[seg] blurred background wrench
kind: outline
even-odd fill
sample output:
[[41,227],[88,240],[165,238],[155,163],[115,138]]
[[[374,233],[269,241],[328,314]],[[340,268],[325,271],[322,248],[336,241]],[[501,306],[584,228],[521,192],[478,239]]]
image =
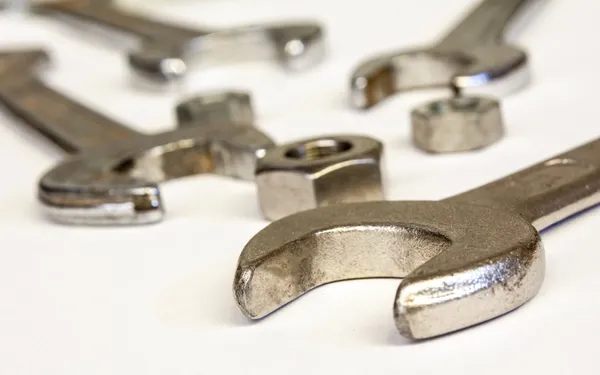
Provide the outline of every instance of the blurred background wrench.
[[62,15],[104,26],[135,35],[142,39],[141,46],[129,53],[129,63],[136,76],[151,84],[164,84],[180,78],[188,71],[188,61],[193,54],[205,60],[215,54],[223,58],[234,56],[238,57],[242,54],[251,58],[275,55],[284,67],[291,70],[300,70],[322,61],[324,52],[322,27],[314,22],[304,22],[246,26],[211,30],[207,29],[179,26],[150,19],[121,9],[110,0],[66,0],[58,1],[41,2],[33,8],[39,11],[53,15]]
[[42,50],[0,51],[0,101],[6,108],[73,156],[68,158],[43,176],[39,184],[39,198],[52,219],[66,224],[114,225],[148,224],[160,221],[164,213],[157,183],[194,174],[212,173],[254,181],[255,160],[274,144],[270,138],[249,124],[252,120],[233,112],[244,112],[244,106],[230,106],[232,113],[215,114],[210,117],[223,119],[222,123],[207,123],[189,118],[175,130],[152,135],[142,134],[85,107],[53,90],[38,79],[33,69],[49,58]]
[[507,44],[503,40],[503,33],[509,22],[521,7],[532,0],[483,0],[461,22],[436,44],[422,48],[403,50],[376,57],[362,63],[355,70],[351,79],[351,106],[360,109],[368,109],[396,93],[428,88],[449,87],[461,93],[470,94],[506,95],[519,89],[528,83],[527,56],[523,50]]
[[378,202],[335,205],[294,214],[271,224],[249,241],[240,257],[234,283],[235,298],[242,311],[252,319],[262,318],[308,291],[323,284],[349,279],[403,277],[394,302],[394,315],[397,328],[403,336],[413,339],[430,338],[474,325],[504,314],[522,305],[537,293],[544,279],[545,260],[542,242],[538,232],[600,202],[600,138],[587,144],[474,190],[437,202]]

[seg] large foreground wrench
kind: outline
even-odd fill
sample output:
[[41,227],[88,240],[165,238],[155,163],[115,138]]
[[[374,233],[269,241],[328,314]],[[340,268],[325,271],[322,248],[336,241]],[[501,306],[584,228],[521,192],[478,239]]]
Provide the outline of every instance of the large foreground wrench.
[[39,197],[53,219],[70,224],[144,224],[160,221],[164,214],[157,183],[167,180],[202,173],[214,173],[253,181],[256,158],[274,145],[271,139],[257,129],[246,124],[227,123],[211,124],[190,121],[177,129],[169,132],[151,135],[141,134],[79,104],[49,88],[32,73],[32,69],[48,58],[42,50],[0,52],[0,100],[8,109],[68,152],[75,154],[51,170],[39,182]]
[[256,53],[266,51],[268,55],[275,54],[284,67],[294,70],[304,69],[320,61],[323,56],[323,34],[320,25],[311,22],[291,23],[276,25],[257,25],[218,30],[198,29],[170,24],[149,19],[142,16],[129,13],[112,4],[112,0],[64,0],[37,4],[38,10],[52,14],[60,14],[106,26],[138,36],[142,39],[141,47],[129,54],[130,65],[139,76],[154,83],[165,83],[182,77],[187,71],[187,61],[192,54],[206,55],[225,50],[233,55],[246,45],[251,45],[254,51],[248,55],[254,57]]
[[528,0],[483,0],[470,14],[443,38],[439,42],[428,47],[399,51],[377,57],[362,63],[354,72],[351,79],[351,106],[362,109],[369,109],[395,93],[434,87],[449,87],[464,93],[483,93],[502,95],[515,91],[528,83],[527,56],[523,50],[504,43],[503,34],[508,22]]
[[538,231],[600,202],[600,139],[592,142],[487,185],[439,202],[381,202],[346,204],[316,209],[293,215],[271,224],[251,239],[241,254],[234,282],[235,297],[242,311],[250,318],[257,319],[265,316],[317,286],[341,280],[382,277],[403,278],[395,298],[394,315],[397,327],[402,335],[414,339],[430,338],[477,324],[509,312],[532,298],[539,289],[544,277],[544,250]]

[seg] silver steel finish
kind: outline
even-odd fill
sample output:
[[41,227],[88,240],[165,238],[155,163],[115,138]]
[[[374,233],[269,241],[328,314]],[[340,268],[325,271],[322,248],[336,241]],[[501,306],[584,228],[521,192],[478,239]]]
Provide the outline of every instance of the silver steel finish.
[[378,141],[367,137],[352,135],[332,135],[299,141],[267,150],[266,155],[258,161],[256,176],[260,206],[264,216],[270,220],[276,220],[294,213],[318,207],[341,203],[369,201],[384,199],[383,187],[380,163],[384,146]]
[[176,116],[181,127],[187,124],[201,123],[224,124],[222,123],[244,126],[254,126],[255,121],[254,117],[252,100],[250,94],[243,92],[226,91],[228,92],[221,92],[205,93],[187,99],[176,107]]
[[200,29],[176,25],[149,19],[143,16],[132,14],[115,6],[111,0],[66,0],[38,3],[34,9],[53,15],[62,15],[94,24],[101,25],[140,37],[142,42],[139,48],[129,53],[129,62],[136,75],[151,84],[163,84],[177,80],[184,76],[188,70],[188,62],[193,54],[205,60],[215,54],[220,56],[233,55],[254,58],[258,55],[262,57],[275,55],[281,65],[290,70],[300,70],[305,69],[321,61],[324,55],[323,32],[321,26],[313,22],[298,22],[294,23],[250,25],[226,29]]
[[[255,160],[274,144],[271,139],[257,129],[246,124],[237,127],[236,121],[226,121],[233,113],[221,113],[215,117],[225,122],[219,123],[205,123],[194,118],[194,112],[184,119],[188,122],[172,131],[151,135],[141,134],[83,106],[48,87],[35,76],[32,69],[49,59],[46,53],[40,50],[6,51],[0,53],[0,101],[6,108],[72,155],[43,176],[39,184],[39,197],[52,219],[67,224],[112,225],[146,224],[160,221],[164,214],[158,184],[167,180],[202,173],[211,173],[254,181]],[[223,105],[217,107],[226,112],[231,106]],[[196,107],[188,103],[181,107]]]
[[234,283],[235,298],[242,311],[252,319],[262,318],[315,287],[342,280],[390,277],[403,278],[394,301],[394,318],[399,331],[404,336],[414,339],[425,339],[462,329],[486,321],[515,309],[533,297],[543,281],[545,264],[543,245],[538,231],[600,203],[600,138],[589,143],[484,186],[438,202],[376,202],[343,204],[301,212],[272,223],[250,240],[240,256]]
[[463,94],[472,94],[485,93],[500,96],[516,91],[528,83],[527,56],[522,49],[506,44],[503,40],[504,30],[513,17],[528,0],[482,0],[479,5],[445,36],[438,42],[430,46],[398,51],[372,58],[360,64],[353,74],[351,80],[351,106],[361,109],[368,109],[396,93],[435,87],[449,87]]
[[413,143],[420,149],[432,153],[447,153],[469,151],[484,148],[500,140],[504,133],[504,126],[499,100],[478,96],[459,96],[446,99],[437,100],[423,104],[414,109],[411,114]]

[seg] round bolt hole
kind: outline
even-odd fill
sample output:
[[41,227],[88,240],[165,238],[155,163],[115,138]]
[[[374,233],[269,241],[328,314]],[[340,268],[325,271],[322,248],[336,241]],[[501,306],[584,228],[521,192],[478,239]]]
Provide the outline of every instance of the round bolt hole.
[[291,149],[286,152],[285,156],[292,159],[315,160],[338,154],[340,154],[349,150],[353,147],[351,142],[328,139],[322,139],[324,140],[311,141]]

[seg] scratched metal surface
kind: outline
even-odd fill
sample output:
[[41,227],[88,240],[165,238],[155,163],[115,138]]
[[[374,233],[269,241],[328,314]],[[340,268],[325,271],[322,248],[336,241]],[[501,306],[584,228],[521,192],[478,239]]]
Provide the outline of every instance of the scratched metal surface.
[[[595,267],[600,261],[597,234],[600,212],[591,211],[543,233],[547,259],[546,280],[537,298],[508,316],[462,332],[418,344],[407,342],[398,335],[391,314],[397,280],[354,281],[316,290],[261,322],[249,323],[237,309],[231,288],[237,258],[244,244],[268,223],[260,218],[255,188],[250,183],[200,176],[166,184],[162,195],[172,215],[163,225],[147,228],[97,229],[58,227],[41,216],[34,192],[37,178],[63,155],[20,127],[2,111],[0,115],[0,167],[5,172],[0,189],[0,374],[206,374],[210,373],[289,374],[323,373],[496,374],[533,372],[546,374],[593,373],[596,369],[600,278]],[[45,19],[28,20],[0,13],[0,46],[47,44],[55,57],[54,67],[45,74],[46,82],[102,112],[147,133],[165,129],[174,122],[173,105],[181,95],[212,88],[252,89],[260,127],[281,142],[332,132],[364,132],[385,141],[388,196],[392,199],[439,199],[470,189],[598,136],[596,87],[600,80],[600,54],[594,46],[600,4],[583,0],[564,2],[548,0],[517,25],[509,39],[528,49],[532,60],[533,82],[528,89],[503,101],[507,125],[507,138],[480,153],[437,157],[426,155],[410,146],[409,109],[433,93],[398,96],[370,113],[357,114],[347,107],[347,83],[352,67],[369,54],[426,42],[438,36],[473,0],[423,0],[419,2],[382,0],[348,2],[341,13],[339,2],[270,0],[164,2],[140,11],[203,24],[204,17],[219,25],[297,17],[320,18],[327,26],[331,48],[327,62],[309,72],[289,76],[269,61],[195,71],[178,93],[143,92],[131,86],[119,47],[132,41],[87,33],[75,34],[70,27]]]

